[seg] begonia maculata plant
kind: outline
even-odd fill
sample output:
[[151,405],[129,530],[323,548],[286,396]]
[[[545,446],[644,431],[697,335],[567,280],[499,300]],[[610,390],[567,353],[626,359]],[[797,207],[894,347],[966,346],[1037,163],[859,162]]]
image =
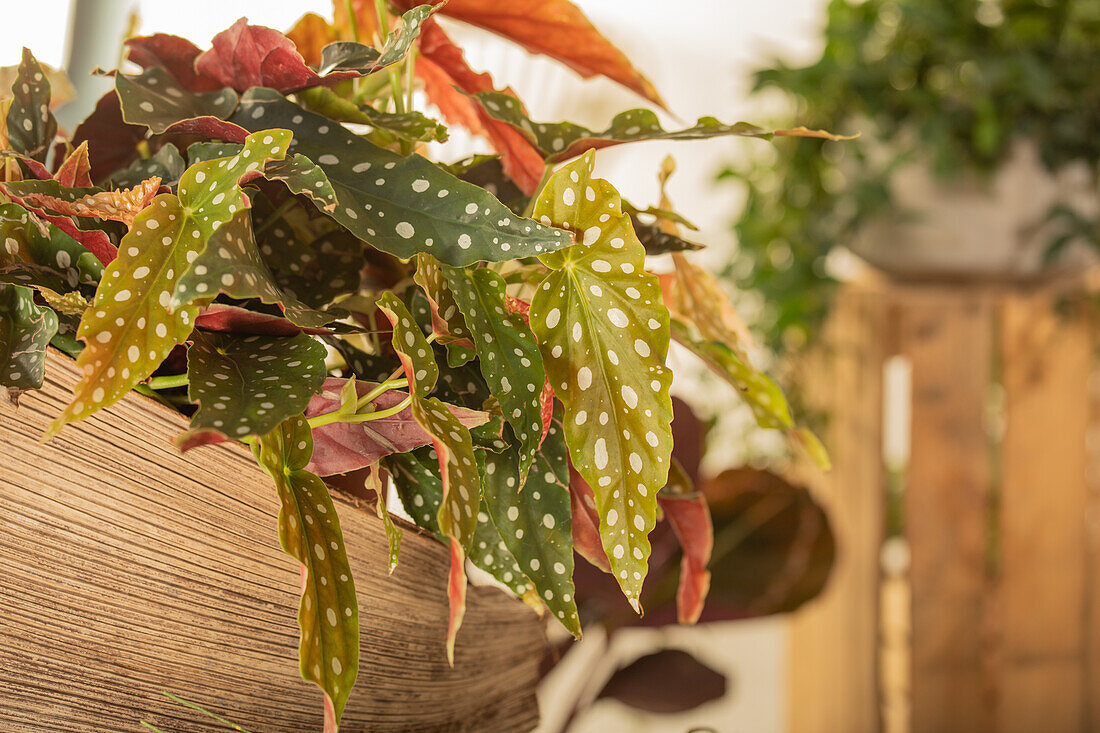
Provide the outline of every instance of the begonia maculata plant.
[[[750,363],[735,313],[716,281],[685,254],[696,247],[677,234],[683,219],[663,205],[642,210],[622,200],[611,183],[592,177],[594,155],[602,147],[644,140],[829,135],[802,129],[774,131],[704,118],[689,128],[666,132],[651,109],[624,111],[600,132],[569,123],[534,123],[515,94],[470,69],[433,16],[440,14],[481,26],[589,76],[607,76],[663,108],[654,86],[566,0],[459,0],[421,5],[403,1],[336,3],[334,23],[309,14],[287,35],[240,20],[201,50],[185,39],[161,34],[127,39],[127,63],[89,117],[68,135],[57,130],[46,71],[27,50],[0,114],[0,379],[12,398],[42,386],[48,346],[74,357],[83,376],[45,438],[139,390],[189,416],[180,451],[232,440],[247,444],[272,480],[281,504],[278,541],[302,566],[300,672],[323,690],[327,729],[335,730],[358,673],[361,615],[327,476],[346,475],[375,492],[392,565],[398,563],[401,528],[386,509],[390,487],[416,525],[437,537],[450,552],[448,657],[464,613],[468,561],[579,637],[581,630],[572,581],[575,552],[613,577],[629,604],[641,614],[653,526],[669,520],[684,548],[678,603],[681,622],[698,619],[709,584],[710,518],[701,495],[676,477],[667,355],[671,339],[686,346],[743,395],[763,427],[785,431],[819,460],[825,460],[815,437],[795,424],[781,391]],[[486,138],[496,153],[449,164],[425,158],[426,143],[445,140],[449,124]],[[647,270],[647,257],[672,257],[660,278]],[[423,90],[430,105],[414,110],[413,90]]]

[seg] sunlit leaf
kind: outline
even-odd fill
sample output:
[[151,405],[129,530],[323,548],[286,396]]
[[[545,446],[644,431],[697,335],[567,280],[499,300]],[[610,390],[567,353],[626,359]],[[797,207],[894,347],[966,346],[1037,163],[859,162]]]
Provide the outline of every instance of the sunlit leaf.
[[188,399],[200,407],[191,419],[190,430],[176,440],[185,449],[210,441],[208,434],[214,433],[238,440],[249,435],[263,435],[271,431],[285,419],[302,413],[314,395],[320,392],[325,378],[325,349],[321,343],[304,334],[288,337],[236,336],[196,332],[191,335],[192,344],[187,354]]
[[44,379],[46,346],[58,330],[58,318],[52,309],[35,305],[32,289],[0,283],[0,384],[14,392],[41,387]]
[[337,514],[326,486],[320,478],[304,469],[312,452],[312,439],[308,425],[300,416],[288,420],[258,441],[256,453],[261,466],[273,477],[281,505],[279,517],[279,537],[282,548],[302,565],[302,596],[298,616],[301,638],[299,648],[300,672],[303,678],[318,685],[324,693],[327,711],[335,719],[330,731],[335,731],[356,678],[359,666],[359,623],[357,599]]
[[334,316],[310,308],[283,291],[275,282],[257,247],[253,234],[249,211],[243,208],[228,222],[213,233],[206,248],[176,283],[171,306],[177,308],[182,305],[208,299],[220,292],[236,299],[258,298],[264,303],[279,304],[288,320],[299,326],[310,328],[320,327],[334,320]]
[[620,207],[620,197],[606,181],[591,178],[593,152],[555,172],[539,196],[534,213],[548,222],[573,228],[582,244],[541,258],[553,270],[537,289],[530,308],[530,324],[536,334],[552,384],[565,409],[564,425],[572,463],[594,491],[603,545],[620,586],[636,610],[650,548],[647,536],[656,521],[656,492],[666,483],[671,447],[670,373],[664,366],[669,340],[668,312],[662,303],[656,278],[643,272],[645,253]]
[[204,92],[194,92],[181,88],[168,72],[159,67],[153,67],[135,75],[116,73],[115,86],[121,106],[122,116],[126,123],[146,126],[155,133],[162,133],[181,121],[207,117],[225,121],[237,105],[237,94],[231,89]]
[[91,166],[88,150],[87,141],[79,144],[62,163],[53,177],[64,187],[91,187],[93,183],[90,176]]
[[[410,407],[391,416],[363,422],[334,422],[314,428],[315,452],[308,469],[321,475],[345,473],[374,464],[383,457],[392,453],[404,453],[432,442],[432,436],[415,420]],[[340,390],[347,380],[330,378],[324,382],[324,390],[310,401],[306,414],[310,418],[337,410]],[[462,425],[471,428],[487,423],[488,417],[485,413],[453,405],[445,405]],[[378,397],[371,403],[376,411],[385,410],[396,406],[408,397],[408,393],[398,390],[389,390]],[[373,382],[356,380],[355,385],[359,398],[365,395],[378,385]]]
[[120,399],[130,388],[151,374],[172,349],[190,335],[199,306],[188,304],[173,311],[168,309],[179,278],[202,251],[216,229],[230,220],[246,203],[237,181],[262,166],[267,159],[284,156],[291,133],[274,130],[250,136],[245,152],[233,158],[208,161],[191,167],[180,181],[179,196],[162,194],[140,213],[121,244],[119,255],[107,268],[93,304],[82,319],[78,335],[87,344],[77,363],[84,374],[74,389],[74,400],[48,430],[46,435],[54,435],[69,421],[80,419]]
[[51,144],[57,133],[57,123],[50,109],[51,88],[46,73],[28,49],[24,48],[19,70],[12,88],[12,100],[6,116],[8,141],[13,151],[44,163]]
[[551,427],[549,437],[539,453],[526,483],[521,490],[517,477],[520,471],[519,455],[513,447],[499,453],[486,452],[484,457],[483,490],[489,512],[504,542],[536,589],[540,598],[564,626],[578,638],[581,633],[573,586],[573,549],[567,452],[561,427],[560,423]]
[[497,261],[514,259],[552,251],[572,243],[567,233],[518,217],[487,193],[456,178],[416,154],[405,158],[376,146],[330,120],[303,109],[270,89],[252,89],[245,93],[232,120],[253,131],[273,126],[290,128],[296,137],[290,151],[307,157],[321,167],[334,188],[339,205],[330,215],[354,234],[379,249],[404,259],[424,250],[446,264],[464,266],[480,260]]
[[[794,136],[796,131],[771,131],[746,122],[725,124],[712,117],[702,117],[692,126],[681,130],[664,131],[655,112],[642,108],[625,111],[615,116],[608,128],[602,131],[593,131],[571,122],[551,123],[535,123],[528,118],[520,101],[511,95],[495,92],[479,92],[474,95],[493,119],[509,124],[533,144],[548,161],[553,162],[568,160],[587,151],[632,142],[651,140],[695,140],[723,136],[734,136],[770,139],[781,133]],[[833,140],[851,139],[841,136],[830,136],[826,133],[806,131],[802,136],[828,137]]]
[[[516,0],[503,4],[489,0],[451,0],[441,8],[441,14],[473,24],[503,36],[520,44],[530,52],[549,56],[567,65],[583,77],[601,75],[619,83],[662,107],[664,104],[652,83],[634,67],[626,56],[595,28],[578,7],[568,0]],[[394,4],[403,9],[416,4],[421,0],[397,0]]]
[[545,380],[543,361],[533,335],[521,316],[507,310],[505,284],[500,275],[489,269],[460,269],[444,267],[443,271],[452,294],[472,335],[481,371],[492,393],[500,403],[504,417],[508,421],[519,441],[518,479],[521,487],[525,482],[543,433],[541,394]]
[[462,52],[433,21],[425,25],[419,46],[420,55],[414,70],[423,82],[426,96],[440,111],[449,124],[462,126],[474,134],[485,136],[500,155],[505,174],[527,195],[533,194],[538,187],[544,168],[542,157],[528,141],[509,125],[495,120],[478,104],[465,95],[478,92],[497,91],[492,79],[487,73],[476,73],[467,65]]
[[675,267],[673,272],[661,277],[662,296],[670,311],[679,318],[695,326],[701,336],[707,340],[722,341],[741,355],[755,347],[753,338],[745,322],[734,306],[728,294],[716,277],[703,268],[690,262],[685,256],[677,254],[672,257]]

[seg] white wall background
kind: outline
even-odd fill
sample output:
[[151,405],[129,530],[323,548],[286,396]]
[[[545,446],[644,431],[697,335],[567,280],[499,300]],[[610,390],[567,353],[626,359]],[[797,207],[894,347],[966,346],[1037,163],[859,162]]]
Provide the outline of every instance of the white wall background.
[[[778,0],[768,3],[722,0],[574,0],[612,41],[616,42],[654,82],[679,120],[664,115],[666,128],[710,114],[728,122],[739,119],[794,127],[801,121],[784,116],[788,111],[746,99],[751,70],[778,56],[793,62],[809,61],[819,52],[825,0]],[[697,652],[703,660],[730,675],[731,696],[689,715],[637,717],[614,702],[602,702],[577,721],[573,731],[683,731],[696,724],[724,732],[778,733],[784,729],[784,625],[779,619],[727,624],[705,628],[632,633],[605,649],[601,640],[571,667],[565,663],[551,681],[555,700],[568,696],[568,681],[596,663],[611,668],[617,659],[628,660],[660,638]],[[665,154],[674,154],[680,168],[670,185],[670,195],[681,213],[701,227],[692,237],[710,247],[697,260],[719,267],[735,245],[729,226],[740,204],[739,192],[729,186],[718,188],[711,182],[724,163],[768,142],[725,138],[713,141],[638,144],[599,152],[598,171],[638,206],[657,202],[656,173]],[[618,111],[641,104],[641,99],[605,80],[581,80],[576,74],[473,29],[451,26],[474,68],[490,70],[500,85],[511,85],[526,102],[534,119],[569,119],[599,129]],[[186,4],[161,0],[117,0],[119,6],[138,8],[141,33],[166,32],[184,36],[205,48],[213,35],[243,15],[255,23],[285,30],[305,11],[331,16],[331,4],[322,0],[189,0]],[[724,414],[723,429],[712,444],[708,467],[715,471],[740,462],[746,454],[768,449],[768,439],[750,429],[751,418],[727,388],[688,368],[682,355],[672,354],[673,368],[688,375],[677,377],[676,391],[705,412]],[[21,47],[29,46],[40,60],[57,67],[64,62],[64,26],[70,10],[66,0],[36,0],[32,3],[5,3],[5,22],[0,25],[0,65],[17,64]],[[459,158],[472,143],[455,134],[456,143],[443,153]],[[546,699],[547,730],[554,730],[553,700]]]

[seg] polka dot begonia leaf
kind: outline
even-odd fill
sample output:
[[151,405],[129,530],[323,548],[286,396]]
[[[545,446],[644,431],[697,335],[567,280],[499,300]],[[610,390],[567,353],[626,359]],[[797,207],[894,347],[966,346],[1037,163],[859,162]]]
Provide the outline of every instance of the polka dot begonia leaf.
[[654,111],[640,108],[623,112],[615,116],[608,128],[602,131],[593,131],[571,122],[551,123],[536,123],[527,118],[521,102],[512,96],[499,92],[480,92],[473,95],[481,104],[490,117],[513,127],[538,149],[549,162],[558,162],[571,159],[587,151],[625,143],[649,140],[696,140],[722,136],[734,136],[770,139],[779,136],[819,137],[834,140],[850,139],[821,131],[799,130],[767,130],[746,122],[722,123],[713,117],[701,117],[692,127],[669,132],[662,128]]
[[448,138],[447,128],[442,124],[417,111],[409,111],[401,113],[384,112],[364,104],[359,104],[339,96],[332,90],[325,87],[315,87],[299,93],[297,97],[304,106],[335,121],[366,125],[374,128],[376,133],[381,131],[403,140],[415,142],[445,142]]
[[277,129],[251,135],[241,155],[203,162],[190,167],[181,180],[178,195],[162,194],[138,214],[130,231],[121,241],[119,255],[106,269],[92,305],[82,318],[78,335],[86,344],[76,363],[84,374],[74,389],[74,399],[47,430],[47,436],[55,435],[65,424],[114,403],[155,370],[175,345],[183,342],[191,332],[199,307],[193,304],[170,308],[178,281],[204,250],[215,231],[247,205],[238,180],[263,166],[266,160],[284,156],[291,133]]
[[273,478],[281,505],[278,521],[280,543],[284,551],[301,563],[302,592],[298,616],[300,631],[299,662],[302,679],[316,683],[324,693],[327,707],[337,725],[359,670],[359,622],[357,598],[337,513],[325,484],[319,477],[305,470],[312,450],[312,438],[307,423],[300,416],[287,419],[274,430],[258,440],[255,450],[260,464]]
[[188,399],[199,406],[191,421],[190,430],[177,438],[176,444],[184,448],[197,446],[216,438],[210,434],[238,440],[250,435],[265,435],[288,417],[302,413],[314,395],[320,392],[326,375],[325,362],[326,350],[320,342],[304,334],[287,337],[273,336],[240,336],[194,331],[187,355]]
[[476,511],[481,501],[481,484],[470,432],[438,398],[428,396],[437,381],[439,372],[430,344],[402,302],[391,292],[386,292],[379,300],[379,308],[393,324],[392,344],[402,363],[409,384],[413,416],[432,437],[442,480],[442,500],[438,514],[440,530],[451,539],[451,569],[448,586],[451,613],[447,639],[448,660],[453,664],[455,638],[465,610],[466,579],[463,564],[465,555],[472,543],[476,524]]
[[172,301],[173,308],[210,298],[220,292],[236,299],[260,298],[261,302],[280,305],[287,319],[296,325],[308,328],[321,327],[335,320],[335,316],[310,308],[280,288],[260,253],[253,234],[251,217],[248,209],[242,209],[227,223],[213,233],[206,248],[176,283]]
[[49,210],[64,216],[89,217],[105,220],[119,221],[131,227],[136,215],[149,204],[160,188],[161,179],[153,177],[125,190],[104,191],[85,188],[66,188],[56,181],[28,181],[6,184],[5,188],[29,205]]
[[386,532],[389,548],[389,558],[388,571],[391,575],[398,564],[402,531],[394,522],[387,508],[387,485],[384,479],[385,475],[379,463],[375,462],[368,471],[367,486],[375,492],[376,500],[376,510],[379,517],[382,521]]
[[51,88],[44,70],[28,49],[24,48],[21,61],[11,90],[12,96],[6,119],[8,143],[13,151],[40,162],[45,162],[51,144],[57,132],[57,121],[50,110]]
[[489,512],[504,542],[536,589],[539,597],[566,628],[579,639],[581,630],[574,594],[573,573],[573,551],[567,451],[559,420],[551,428],[522,491],[518,484],[519,455],[514,446],[500,453],[486,452],[484,457],[483,492]]
[[210,117],[219,120],[226,120],[236,107],[238,99],[236,92],[228,88],[207,92],[193,92],[181,87],[165,69],[158,67],[151,67],[136,75],[115,73],[115,87],[121,106],[123,119],[126,123],[145,126],[155,133],[163,133],[178,122]]
[[[437,517],[442,498],[442,485],[434,448],[426,448],[406,454],[395,455],[386,459],[405,510],[417,525],[429,531],[446,545],[448,538],[440,532]],[[517,595],[522,597],[533,587],[504,543],[483,499],[477,515],[478,520],[471,548],[470,559],[476,566],[492,575]]]
[[409,52],[420,33],[422,25],[438,8],[432,4],[421,4],[409,10],[402,15],[395,28],[389,34],[381,50],[360,43],[350,42],[338,42],[329,44],[322,49],[318,73],[323,75],[348,71],[353,71],[361,75],[371,74],[401,61]]
[[28,389],[40,388],[44,379],[46,347],[58,330],[58,317],[52,309],[35,304],[32,290],[21,286],[0,284],[0,366],[0,385],[16,392]]
[[472,335],[481,372],[491,392],[498,399],[504,417],[512,427],[519,444],[519,456],[517,478],[521,487],[526,480],[543,432],[541,395],[545,379],[543,361],[533,334],[521,316],[507,311],[505,282],[499,274],[489,269],[458,269],[444,266],[443,271],[450,290]]
[[608,182],[590,177],[594,158],[592,151],[554,173],[536,200],[535,217],[576,231],[582,244],[540,258],[552,271],[537,288],[528,313],[555,393],[564,406],[565,435],[573,465],[593,489],[600,518],[600,537],[617,581],[636,611],[650,551],[648,536],[656,520],[656,494],[666,481],[672,444],[670,387],[671,373],[664,365],[669,342],[669,318],[655,277],[644,272],[645,253],[621,207],[621,198]]
[[0,204],[0,277],[0,281],[50,290],[59,295],[74,291],[81,285],[91,285],[98,281],[103,272],[103,267],[99,260],[73,239],[54,226],[41,230],[28,211],[17,203]]
[[459,341],[466,345],[472,344],[472,335],[466,324],[440,264],[433,256],[420,252],[416,257],[417,267],[414,279],[421,289],[429,305],[433,332],[437,335],[439,343],[451,343]]
[[162,185],[173,187],[177,185],[179,180],[186,168],[186,164],[177,147],[171,143],[165,143],[149,158],[139,158],[127,167],[112,174],[108,180],[110,185],[117,188],[129,188],[143,181],[153,177],[161,178]]
[[292,129],[296,140],[290,151],[308,157],[323,169],[335,192],[338,204],[331,216],[347,229],[376,248],[406,260],[420,251],[428,252],[445,264],[464,266],[480,261],[510,260],[549,252],[573,244],[567,233],[515,215],[486,191],[456,178],[417,154],[403,157],[374,145],[334,121],[299,107],[271,89],[255,88],[245,93],[231,121],[253,131],[270,125]]

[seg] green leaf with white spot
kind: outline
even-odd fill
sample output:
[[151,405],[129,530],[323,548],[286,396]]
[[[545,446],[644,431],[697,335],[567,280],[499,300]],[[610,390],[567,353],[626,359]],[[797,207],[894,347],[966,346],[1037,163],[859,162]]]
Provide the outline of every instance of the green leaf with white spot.
[[451,293],[464,317],[469,331],[474,334],[473,339],[480,369],[491,392],[499,400],[504,417],[512,427],[520,445],[518,474],[521,487],[525,481],[541,439],[543,429],[540,397],[545,380],[543,361],[533,334],[520,315],[507,310],[505,282],[499,274],[489,269],[460,269],[444,267],[443,271]]
[[12,150],[40,162],[45,162],[51,144],[57,133],[57,122],[49,107],[51,98],[51,90],[47,75],[29,50],[24,48],[15,81],[12,86],[12,99],[6,118],[8,141]]
[[645,253],[621,207],[621,198],[608,182],[592,178],[593,152],[557,170],[538,197],[534,214],[548,222],[572,227],[583,241],[580,245],[540,258],[552,271],[537,288],[529,314],[553,389],[564,407],[565,436],[573,464],[594,490],[603,545],[618,583],[636,610],[650,552],[648,536],[656,521],[656,494],[666,481],[672,446],[671,427],[670,372],[664,365],[669,342],[669,318],[655,277],[644,272]]
[[568,246],[573,242],[567,233],[517,216],[484,190],[458,179],[418,155],[403,157],[373,144],[331,120],[300,107],[273,90],[257,87],[245,93],[231,121],[252,131],[275,125],[294,130],[295,144],[290,151],[307,156],[323,169],[335,192],[338,204],[331,216],[359,238],[385,252],[406,260],[423,250],[448,265],[465,266],[478,261],[501,261],[541,254]]
[[553,424],[522,491],[518,485],[519,455],[513,446],[500,453],[486,452],[484,457],[483,484],[485,503],[503,541],[535,587],[538,595],[564,627],[579,638],[581,630],[574,594],[573,573],[573,550],[567,452],[560,421]]
[[[283,182],[292,193],[305,195],[311,198],[320,208],[330,211],[336,207],[336,201],[334,191],[322,169],[303,155],[295,154],[282,159],[269,161],[261,171],[264,178]],[[235,155],[243,149],[242,145],[231,143],[195,143],[188,148],[189,156],[193,162],[219,157],[226,157]]]
[[307,328],[321,327],[335,320],[335,316],[310,308],[282,290],[278,285],[263,259],[254,238],[249,210],[242,209],[227,223],[213,233],[206,248],[176,283],[172,303],[173,308],[211,298],[219,292],[236,299],[258,298],[264,303],[280,305],[287,319],[299,326]]
[[445,142],[448,138],[447,128],[442,124],[416,111],[397,113],[383,112],[366,105],[357,104],[340,96],[334,91],[326,87],[316,87],[298,92],[297,97],[303,105],[331,120],[355,124],[368,125],[397,139],[415,142]]
[[312,451],[312,436],[305,420],[298,416],[289,419],[258,441],[255,451],[260,464],[273,478],[281,505],[278,521],[280,543],[284,551],[300,562],[302,575],[302,594],[298,617],[301,636],[299,647],[300,674],[321,688],[337,725],[357,676],[359,665],[359,620],[356,594],[337,513],[325,484],[318,476],[304,470]]
[[409,383],[413,414],[418,423],[431,435],[438,458],[443,485],[443,499],[438,516],[439,525],[444,534],[456,540],[463,548],[468,549],[472,540],[481,493],[480,480],[470,432],[439,399],[429,396],[438,379],[439,369],[430,345],[402,302],[390,291],[379,299],[379,307],[393,323],[393,347],[402,363]]
[[365,75],[371,74],[403,60],[420,34],[422,25],[437,9],[436,5],[427,3],[416,6],[403,14],[394,30],[388,34],[385,44],[381,50],[356,42],[338,42],[329,44],[322,49],[318,73],[322,76],[341,71],[353,71]]
[[78,335],[86,344],[77,361],[83,376],[74,389],[74,400],[50,426],[46,436],[53,436],[68,422],[85,417],[119,399],[135,385],[150,375],[171,350],[189,336],[199,309],[194,303],[171,310],[170,306],[177,283],[189,266],[197,259],[216,230],[247,205],[238,179],[260,168],[268,159],[283,157],[291,137],[288,131],[273,130],[250,136],[241,155],[198,163],[187,170],[179,184],[179,195],[161,194],[138,214],[130,231],[122,240],[117,258],[107,267],[93,303],[82,319]]
[[176,123],[197,118],[210,117],[222,120],[229,118],[238,102],[236,91],[228,88],[209,92],[192,92],[182,88],[164,68],[151,67],[136,75],[115,73],[115,86],[121,106],[123,118],[126,123],[144,125],[155,133],[162,133]]
[[[370,468],[368,475],[368,481],[376,496],[377,504],[377,514],[382,521],[387,535],[389,550],[389,558],[388,571],[391,575],[398,564],[402,531],[394,522],[387,508],[387,490],[382,479],[382,474],[380,464],[375,462]],[[350,386],[350,399],[343,402],[349,406],[349,412],[354,412],[356,393],[353,379],[346,383],[343,392],[348,392]]]
[[58,317],[52,309],[35,304],[32,290],[20,286],[0,284],[0,385],[16,391],[41,388],[44,376],[46,347],[58,330]]
[[111,186],[115,188],[131,188],[152,177],[160,177],[162,185],[173,187],[177,184],[187,166],[177,147],[171,143],[167,143],[161,146],[150,158],[139,158],[126,168],[112,174],[108,180]]
[[303,412],[314,395],[320,392],[326,375],[325,362],[326,350],[321,343],[302,333],[289,337],[269,336],[240,336],[194,331],[187,355],[188,399],[199,406],[191,421],[190,430],[177,440],[180,445],[191,446],[210,441],[204,434],[215,433],[238,440],[250,435],[265,435],[286,419]]
[[770,140],[777,136],[811,136],[839,140],[847,138],[817,131],[799,130],[771,131],[746,122],[723,123],[713,117],[700,117],[695,125],[681,130],[667,131],[662,128],[655,112],[642,108],[625,111],[615,116],[608,128],[602,131],[594,131],[571,122],[551,123],[535,123],[528,118],[520,101],[511,95],[499,92],[480,92],[473,95],[481,104],[490,117],[513,127],[536,148],[548,162],[559,162],[573,158],[587,151],[625,143],[652,140],[696,140],[724,136],[737,136]]
[[420,252],[416,257],[417,268],[413,279],[421,288],[430,308],[431,328],[437,336],[440,343],[451,343],[457,341],[470,341],[472,335],[466,324],[440,264],[433,256]]

